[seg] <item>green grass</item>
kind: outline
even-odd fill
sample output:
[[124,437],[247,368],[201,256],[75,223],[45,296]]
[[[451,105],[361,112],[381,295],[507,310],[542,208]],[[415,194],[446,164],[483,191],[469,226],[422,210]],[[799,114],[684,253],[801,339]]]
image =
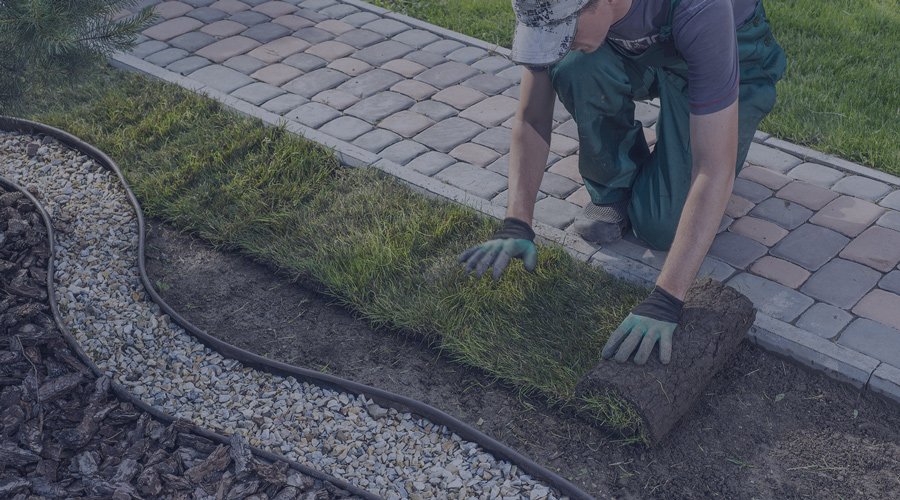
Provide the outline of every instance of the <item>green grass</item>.
[[320,284],[325,292],[378,327],[388,327],[429,339],[451,359],[482,370],[516,389],[521,397],[536,397],[560,408],[572,409],[626,435],[640,435],[640,424],[632,408],[611,396],[577,401],[573,391],[577,380],[599,360],[599,352],[608,335],[647,292],[572,258],[560,246],[541,246],[536,272],[530,273],[516,260],[500,282],[467,276],[455,259],[464,249],[488,238],[500,224],[462,205],[426,198],[377,170],[341,168],[330,152],[283,130],[227,111],[214,101],[168,84],[105,68],[73,90],[52,90],[28,98],[17,114],[67,130],[100,148],[118,163],[148,216],[158,217],[221,248],[235,250]]
[[[900,53],[900,0],[766,0],[765,4],[774,35],[787,53],[788,67],[785,77],[778,85],[779,101],[772,113],[765,119],[760,128],[778,137],[863,164],[896,175],[900,175]],[[372,0],[375,4],[506,47],[510,47],[514,26],[514,19],[510,0]]]

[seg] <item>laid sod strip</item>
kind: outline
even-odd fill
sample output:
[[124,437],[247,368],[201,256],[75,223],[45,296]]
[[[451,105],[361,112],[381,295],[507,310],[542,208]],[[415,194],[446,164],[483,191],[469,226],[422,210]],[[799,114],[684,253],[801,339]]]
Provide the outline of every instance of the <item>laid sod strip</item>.
[[[900,58],[900,2],[892,0],[767,0],[764,4],[774,35],[787,54],[788,68],[784,78],[778,85],[778,105],[759,127],[764,131],[784,139],[845,158],[896,175],[900,175],[900,126]],[[370,0],[373,4],[508,48],[511,44],[515,21],[510,0]]]
[[33,101],[51,107],[25,116],[64,129],[101,148],[118,162],[148,216],[159,217],[222,248],[235,250],[319,283],[325,292],[372,323],[426,337],[455,360],[480,369],[515,388],[522,397],[537,396],[550,404],[588,414],[602,425],[628,436],[640,435],[640,423],[625,402],[609,396],[582,401],[574,397],[575,383],[599,361],[599,352],[609,334],[647,292],[570,257],[560,246],[540,247],[537,271],[529,274],[516,260],[499,282],[467,276],[455,258],[469,246],[487,240],[500,223],[461,205],[426,198],[377,170],[341,168],[329,152],[284,130],[226,111],[216,102],[162,82],[107,70],[100,78],[62,98],[47,94]]

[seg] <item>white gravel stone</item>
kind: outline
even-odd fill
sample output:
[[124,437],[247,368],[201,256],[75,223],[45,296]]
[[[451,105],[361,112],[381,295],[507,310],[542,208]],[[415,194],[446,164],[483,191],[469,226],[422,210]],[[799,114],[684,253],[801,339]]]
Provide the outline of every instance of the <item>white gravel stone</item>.
[[48,139],[29,155],[28,144],[41,143],[36,137],[0,131],[0,175],[25,187],[33,186],[56,228],[55,283],[59,310],[68,328],[100,369],[147,402],[169,413],[221,433],[240,433],[251,443],[350,482],[386,498],[472,497],[559,498],[550,488],[522,473],[518,468],[483,451],[476,443],[465,442],[446,428],[410,414],[380,407],[365,397],[333,391],[289,377],[281,377],[252,369],[208,349],[178,326],[144,292],[137,265],[138,220],[117,177],[84,155]]

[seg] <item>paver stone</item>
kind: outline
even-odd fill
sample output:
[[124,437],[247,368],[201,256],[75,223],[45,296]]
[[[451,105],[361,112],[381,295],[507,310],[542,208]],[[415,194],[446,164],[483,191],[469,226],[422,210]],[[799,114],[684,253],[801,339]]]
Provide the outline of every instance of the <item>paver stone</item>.
[[[794,229],[807,221],[814,212],[796,203],[786,200],[774,198],[769,198],[752,208],[752,203],[748,201],[751,206],[750,215],[773,222],[786,229],[790,230]],[[733,217],[732,213],[728,213]]]
[[564,199],[581,185],[568,178],[551,172],[545,172],[540,185],[540,190],[547,193],[552,196],[557,198]]
[[312,46],[305,50],[306,53],[314,55],[324,60],[331,61],[345,57],[355,52],[354,48],[344,43],[328,40]]
[[417,142],[409,140],[404,140],[391,145],[380,153],[381,156],[401,165],[405,165],[415,158],[428,151],[427,147]]
[[850,309],[868,292],[874,287],[881,277],[880,273],[865,266],[843,259],[835,258],[826,264],[812,275],[802,287],[801,291],[812,297],[844,309]]
[[879,203],[880,205],[897,210],[900,210],[900,189],[889,194],[882,199]]
[[787,322],[791,322],[799,316],[813,304],[814,300],[794,290],[769,280],[746,273],[741,273],[727,281],[727,285],[747,296],[760,311],[774,318]]
[[[492,96],[462,111],[459,116],[466,119],[473,121],[485,127],[492,127],[498,125],[511,116],[515,114],[518,104],[517,100],[504,96]],[[553,145],[551,141],[551,150],[553,149]]]
[[401,80],[390,88],[391,91],[397,92],[405,95],[417,101],[423,100],[434,94],[438,90],[433,87],[425,83],[414,80]]
[[570,155],[560,160],[550,167],[548,171],[564,176],[578,183],[583,183],[583,179],[580,173],[578,163],[578,155]]
[[738,218],[744,216],[754,208],[754,204],[752,202],[732,193],[729,199],[725,212],[729,216],[733,218]]
[[551,196],[548,196],[535,203],[534,214],[534,218],[544,223],[559,229],[563,229],[571,224],[574,220],[581,212],[581,208],[574,204]]
[[278,1],[269,1],[253,7],[254,11],[260,12],[272,18],[276,18],[280,16],[291,14],[292,12],[296,11],[297,7],[286,2]]
[[819,302],[810,307],[796,322],[796,326],[827,339],[832,339],[853,319],[852,315],[843,310],[827,304]]
[[434,124],[434,121],[427,117],[409,110],[404,110],[385,118],[378,123],[379,127],[392,131],[406,138],[411,137]]
[[279,24],[295,31],[304,28],[314,26],[313,22],[305,18],[294,15],[283,15],[273,19],[272,22]]
[[385,18],[381,18],[363,25],[363,28],[379,33],[387,37],[391,37],[411,28],[407,24],[391,19]]
[[828,204],[811,218],[810,222],[834,229],[848,236],[855,237],[877,220],[885,212],[883,208],[866,201],[847,196],[841,196]]
[[783,258],[800,265],[809,270],[815,271],[837,255],[847,244],[850,240],[837,232],[812,224],[804,224],[793,231],[781,240],[771,251],[772,255]]
[[414,48],[419,49],[439,39],[440,37],[431,32],[419,29],[412,29],[400,33],[394,36],[393,39],[399,42]]
[[311,46],[305,41],[291,36],[287,36],[262,45],[249,52],[248,55],[252,56],[271,64],[282,60],[289,56],[307,49]]
[[153,9],[154,13],[165,19],[170,19],[182,16],[194,9],[193,7],[184,3],[176,1],[166,1],[154,6]]
[[408,108],[414,104],[414,101],[408,97],[394,92],[383,92],[364,99],[345,110],[345,113],[361,119],[373,124],[393,114]]
[[432,96],[433,100],[447,104],[457,109],[466,109],[485,99],[487,96],[477,90],[459,85],[455,85],[441,90]]
[[275,86],[261,82],[256,82],[241,88],[231,94],[234,97],[258,106],[263,103],[286,92]]
[[246,75],[229,68],[219,65],[210,65],[200,69],[190,75],[191,78],[211,87],[226,93],[230,93],[239,88],[254,82],[254,80]]
[[417,80],[423,81],[437,88],[445,88],[460,82],[478,73],[470,66],[458,62],[452,61],[438,65],[421,73],[414,78]]
[[472,46],[465,46],[451,52],[446,55],[446,58],[455,61],[470,65],[479,59],[487,55],[487,51],[481,48]]
[[322,126],[319,130],[329,135],[348,142],[353,140],[365,133],[372,130],[372,126],[365,122],[351,116],[341,116]]
[[245,74],[249,75],[267,66],[266,63],[256,58],[246,54],[242,54],[228,59],[222,63],[225,66]]
[[319,69],[326,67],[327,62],[316,56],[305,53],[298,53],[288,57],[281,62],[288,65],[289,65],[307,73]]
[[829,189],[818,186],[802,181],[792,181],[777,192],[776,197],[795,202],[813,210],[819,210],[840,195]]
[[838,339],[836,343],[872,357],[886,363],[895,364],[900,357],[900,330],[865,318],[858,318],[851,323]]
[[900,294],[900,271],[892,271],[884,276],[879,282],[878,286],[881,288],[894,293]]
[[440,121],[453,116],[457,115],[457,111],[452,107],[446,104],[432,100],[426,100],[418,103],[411,108],[411,110],[426,116],[435,121]]
[[305,27],[294,31],[293,36],[300,38],[312,44],[317,44],[334,38],[333,34],[327,31],[311,26],[309,27]]
[[733,193],[738,195],[745,199],[757,204],[772,196],[772,190],[758,183],[741,178],[736,178],[734,182]]
[[490,56],[479,60],[472,64],[473,67],[486,73],[496,73],[512,66],[513,64],[508,58],[500,56]]
[[[567,156],[575,153],[578,148],[578,141],[569,138],[560,134],[551,133],[550,151],[561,156]],[[519,105],[517,101],[513,100],[510,104],[512,107],[510,117],[515,114],[516,108]]]
[[509,152],[511,137],[511,130],[503,127],[493,127],[486,130],[471,140],[473,142],[485,146],[501,154],[505,154]]
[[153,54],[145,58],[146,61],[157,66],[165,66],[181,59],[188,55],[188,52],[179,48],[168,48]]
[[144,58],[152,54],[170,47],[167,43],[156,40],[150,40],[141,43],[132,48],[130,52],[133,56],[140,58]]
[[330,32],[338,36],[355,29],[353,26],[338,20],[334,19],[328,19],[317,24],[316,27],[323,30]]
[[250,6],[242,2],[235,0],[220,0],[210,5],[211,8],[215,8],[232,14],[241,11],[250,9]]
[[840,253],[840,257],[869,266],[883,272],[888,272],[895,268],[900,262],[900,232],[877,226],[872,226],[851,241]]
[[344,33],[335,38],[335,40],[352,46],[358,49],[362,49],[373,45],[374,44],[385,40],[383,35],[368,30],[360,29],[355,29]]
[[442,39],[429,44],[422,48],[423,51],[435,53],[441,56],[445,56],[450,53],[464,46],[464,44],[455,40],[446,39]]
[[376,129],[364,134],[353,141],[353,144],[366,150],[377,154],[385,148],[403,139],[398,135],[385,129]]
[[238,12],[228,17],[227,20],[233,21],[239,23],[248,27],[248,28],[269,22],[271,19],[264,14],[248,10],[246,11]]
[[196,55],[204,57],[214,62],[219,63],[237,55],[244,54],[261,45],[258,41],[239,35],[230,37],[204,47],[196,52]]
[[175,47],[182,49],[190,53],[195,52],[201,48],[216,42],[216,38],[203,32],[193,31],[171,39],[168,43]]
[[583,208],[588,205],[587,204],[592,202],[589,194],[586,188],[582,185],[580,185],[579,188],[567,197],[566,200],[579,206]]
[[236,35],[246,30],[248,28],[244,25],[230,20],[221,20],[204,26],[199,30],[202,32],[218,38],[224,38]]
[[739,218],[730,226],[730,230],[736,233],[752,239],[767,246],[772,246],[783,238],[788,235],[788,231],[771,222],[749,216]]
[[341,115],[339,112],[323,104],[315,102],[309,102],[295,109],[286,115],[286,118],[297,121],[312,128],[317,128],[334,119]]
[[462,82],[462,85],[473,88],[487,95],[496,95],[501,93],[512,86],[514,82],[489,74],[479,74]]
[[469,142],[466,142],[459,145],[449,152],[449,155],[459,161],[471,164],[480,167],[484,167],[496,160],[500,155],[499,153],[486,147]]
[[353,78],[342,84],[338,88],[362,98],[365,98],[387,89],[402,79],[399,75],[380,69],[373,69],[373,70]]
[[308,102],[308,99],[295,94],[287,93],[274,98],[262,105],[262,108],[273,113],[282,115]]
[[767,247],[749,238],[730,232],[723,232],[715,237],[714,241],[710,249],[709,254],[720,259],[733,266],[740,269],[745,269],[753,262],[767,253]]
[[459,117],[452,117],[437,123],[415,136],[415,140],[433,149],[446,153],[450,151],[458,145],[472,138],[484,130],[484,128],[477,124]]
[[840,180],[832,186],[833,190],[839,193],[874,202],[890,192],[891,188],[889,185],[866,177],[858,176],[849,176]]
[[278,63],[263,67],[250,75],[257,79],[275,86],[281,86],[287,82],[292,80],[300,76],[303,72],[293,67],[283,64]]
[[759,276],[766,278],[793,289],[799,288],[809,277],[811,273],[801,267],[781,259],[766,255],[761,258],[752,264],[750,271]]
[[208,60],[198,56],[189,56],[189,57],[182,59],[171,64],[165,68],[168,70],[184,76],[212,63]]
[[507,178],[488,170],[460,162],[449,166],[443,169],[432,177],[464,190],[484,199],[489,200],[504,189],[507,189]]
[[358,102],[360,99],[353,95],[343,91],[335,89],[330,89],[321,92],[312,98],[313,101],[322,103],[337,110],[343,110]]
[[332,88],[346,81],[349,77],[338,71],[326,68],[322,68],[303,75],[282,86],[285,90],[310,98],[315,95],[324,90]]
[[369,64],[351,57],[346,57],[335,60],[328,65],[329,68],[343,72],[349,76],[354,77],[364,73],[372,69],[372,68]]
[[874,289],[865,296],[859,302],[851,311],[860,316],[874,320],[892,327],[896,329],[900,329],[900,295],[879,289]]
[[195,19],[187,17],[177,17],[152,26],[144,30],[143,34],[151,38],[161,41],[166,41],[175,37],[197,29],[203,26],[204,23]]
[[344,22],[350,24],[354,26],[359,27],[370,22],[375,20],[379,18],[379,16],[373,13],[369,12],[357,12],[341,19],[343,23]]
[[769,169],[753,165],[747,165],[741,169],[739,177],[758,183],[771,189],[780,189],[790,182],[792,182],[791,178],[774,170]]
[[818,164],[809,162],[801,164],[790,170],[787,174],[789,177],[827,188],[831,187],[839,180],[844,177],[843,173],[835,169]]
[[395,59],[387,62],[381,66],[384,69],[401,75],[407,78],[411,78],[425,70],[426,67],[414,62],[401,59]]
[[791,155],[770,147],[755,143],[751,143],[746,160],[749,164],[765,167],[781,173],[784,173],[802,163],[800,159]]

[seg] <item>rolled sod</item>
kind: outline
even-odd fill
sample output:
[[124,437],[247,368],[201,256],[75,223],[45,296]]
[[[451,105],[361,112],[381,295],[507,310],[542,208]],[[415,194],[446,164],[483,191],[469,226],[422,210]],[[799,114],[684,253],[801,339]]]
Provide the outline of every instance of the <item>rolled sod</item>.
[[586,374],[576,385],[576,395],[583,399],[613,396],[627,401],[641,417],[645,438],[652,444],[659,443],[690,409],[716,373],[720,371],[739,349],[740,344],[755,319],[756,311],[751,300],[734,289],[712,279],[699,280],[688,292],[680,322],[673,335],[672,360],[667,366],[659,361],[657,346],[650,359],[643,367],[632,362],[620,363],[613,360],[603,360]]

